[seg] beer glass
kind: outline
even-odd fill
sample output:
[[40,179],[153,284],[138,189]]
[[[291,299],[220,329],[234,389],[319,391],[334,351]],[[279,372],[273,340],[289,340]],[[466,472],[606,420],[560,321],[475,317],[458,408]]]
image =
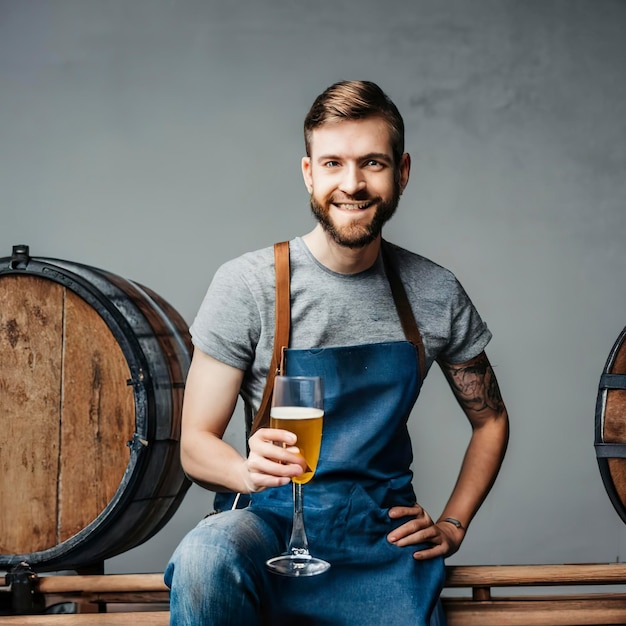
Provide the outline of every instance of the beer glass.
[[297,446],[307,465],[305,472],[301,475],[292,478],[293,492],[293,517],[291,537],[286,552],[268,560],[266,564],[269,570],[277,574],[294,577],[303,576],[311,576],[323,573],[330,567],[329,563],[310,554],[303,520],[303,484],[310,481],[315,472],[320,452],[323,416],[323,381],[321,377],[290,376],[276,376],[274,386],[274,390],[270,412],[270,427],[284,429],[297,435]]

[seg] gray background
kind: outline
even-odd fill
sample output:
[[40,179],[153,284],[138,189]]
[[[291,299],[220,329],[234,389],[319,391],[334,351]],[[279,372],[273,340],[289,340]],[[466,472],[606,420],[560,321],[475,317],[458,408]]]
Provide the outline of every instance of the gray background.
[[[214,271],[228,257],[309,231],[313,224],[300,171],[302,119],[316,95],[335,80],[356,78],[377,81],[397,103],[407,123],[407,148],[413,158],[412,181],[385,236],[454,270],[495,334],[489,350],[512,418],[511,446],[500,477],[452,563],[528,563],[607,562],[625,559],[626,531],[605,492],[594,457],[593,428],[598,382],[610,350],[626,322],[626,253],[626,3],[615,0],[379,0],[298,2],[294,0],[27,0],[0,0],[0,256],[9,256],[14,243],[29,243],[32,255],[62,258],[103,268],[149,286],[166,299],[191,323]],[[434,367],[410,423],[415,443],[415,483],[420,501],[435,517],[452,489],[469,430],[439,371]],[[106,563],[107,572],[162,571],[177,542],[211,506],[212,494],[193,487],[171,522],[154,539]],[[228,438],[241,444],[241,409]]]

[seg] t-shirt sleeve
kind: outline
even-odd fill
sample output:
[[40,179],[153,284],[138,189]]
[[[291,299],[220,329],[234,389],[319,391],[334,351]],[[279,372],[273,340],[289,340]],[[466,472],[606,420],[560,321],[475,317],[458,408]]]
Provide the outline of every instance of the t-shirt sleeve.
[[245,371],[252,361],[260,330],[260,319],[245,273],[232,261],[220,267],[214,276],[197,314],[190,329],[193,343],[196,348],[222,362]]
[[450,303],[450,318],[449,339],[439,356],[443,361],[454,364],[463,363],[473,358],[482,352],[493,336],[461,284],[454,277],[453,282],[453,293]]

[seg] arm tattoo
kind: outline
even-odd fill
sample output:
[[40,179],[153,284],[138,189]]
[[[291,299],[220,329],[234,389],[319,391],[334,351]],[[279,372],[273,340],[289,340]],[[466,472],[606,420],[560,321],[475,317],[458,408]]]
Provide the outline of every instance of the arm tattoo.
[[442,370],[459,402],[463,408],[475,412],[479,412],[489,409],[500,412],[504,409],[504,405],[496,378],[492,368],[485,354],[481,354],[467,363],[460,365],[455,365],[441,362]]

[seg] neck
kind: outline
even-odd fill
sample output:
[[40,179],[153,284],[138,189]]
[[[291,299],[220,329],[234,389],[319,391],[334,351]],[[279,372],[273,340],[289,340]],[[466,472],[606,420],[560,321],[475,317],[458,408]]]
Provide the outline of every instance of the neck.
[[313,231],[301,237],[315,258],[323,265],[332,271],[344,274],[355,274],[370,268],[375,262],[378,256],[381,244],[381,236],[366,246],[358,248],[349,248],[338,244],[328,236],[324,229],[318,224]]

